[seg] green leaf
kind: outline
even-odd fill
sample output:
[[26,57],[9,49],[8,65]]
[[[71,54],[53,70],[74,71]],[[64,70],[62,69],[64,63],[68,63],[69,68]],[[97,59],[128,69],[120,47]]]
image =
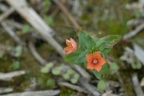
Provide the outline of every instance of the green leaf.
[[108,35],[110,36],[106,36],[102,38],[97,41],[94,42],[96,42],[96,46],[97,46],[104,56],[106,56],[110,51],[115,44],[120,40],[121,36],[117,35]]
[[97,70],[94,70],[90,71],[94,74],[97,79],[100,79],[101,77],[101,73],[96,71]]
[[116,63],[112,63],[111,65],[110,63],[110,70],[118,70],[119,68],[119,67]]
[[91,49],[95,46],[95,42],[92,37],[85,32],[83,31],[82,31],[78,34],[79,42],[79,48],[87,49],[85,48],[90,49]]
[[67,72],[67,74],[71,75],[72,74],[75,72],[71,69],[68,69]]
[[80,54],[80,55],[76,58],[75,63],[81,63],[86,62],[86,57],[85,59],[87,52],[88,54],[88,50],[86,50],[81,53]]
[[78,75],[80,74],[76,74],[75,73],[74,78],[78,80],[80,76]]
[[103,80],[101,80],[99,81],[97,86],[99,90],[104,91],[106,88],[106,82]]
[[56,67],[52,69],[52,74],[57,75],[59,75],[60,74],[62,69],[60,68],[62,67]]
[[16,46],[15,51],[14,57],[15,55],[15,57],[19,57],[21,55],[22,51],[22,47],[20,46]]
[[63,75],[63,78],[67,80],[70,79],[70,75],[66,73],[66,74]]
[[20,64],[19,61],[17,61],[13,62],[14,63],[10,66],[14,69],[16,69],[20,68]]
[[106,48],[102,50],[101,51],[101,52],[104,58],[105,57],[106,57],[109,52],[110,52],[112,48]]
[[45,66],[46,67],[42,67],[40,71],[42,73],[48,73],[50,71],[49,68]]
[[45,67],[49,68],[49,69],[53,67],[54,65],[54,63],[50,62],[51,63],[47,63]]
[[54,63],[50,62],[51,63],[47,63],[44,67],[41,68],[40,72],[43,73],[48,73],[50,70],[54,65]]
[[58,70],[62,71],[63,70],[63,66],[59,66],[55,69]]
[[69,81],[71,81],[71,83],[76,84],[77,83],[77,79],[73,78]]
[[142,66],[142,64],[140,63],[141,62],[132,58],[131,63],[132,68],[135,69],[140,69]]
[[102,67],[102,69],[100,71],[101,74],[105,74],[108,73],[108,65],[106,64],[105,63]]
[[73,78],[70,79],[70,81],[74,84],[76,84],[78,81],[80,76],[78,75],[80,74],[75,73],[77,74],[73,74]]
[[132,68],[135,69],[136,69],[136,68],[135,64],[131,64]]
[[88,35],[86,32],[81,31],[78,35],[79,41],[79,47],[84,48],[86,48],[86,44],[85,43],[87,42],[86,39]]
[[44,19],[48,25],[52,25],[53,23],[54,22],[52,17],[51,16],[47,16],[45,17],[44,18]]
[[46,84],[51,87],[54,87],[55,85],[55,80],[53,79],[48,79]]
[[[46,0],[42,2],[43,4],[43,6],[48,7],[50,7],[51,3],[51,1],[50,0]],[[47,10],[48,10],[48,9],[47,8]]]
[[3,58],[4,54],[4,52],[0,52],[0,58]]
[[26,33],[30,30],[30,26],[26,24],[22,27],[22,32],[25,33]]
[[101,47],[106,46],[104,47],[108,48],[106,47],[111,48],[121,39],[121,36],[119,35],[110,35],[106,36],[102,38],[97,42],[97,46]]
[[84,52],[82,50],[78,50],[76,51],[71,53],[67,55],[66,55],[64,59],[66,59],[64,60],[71,63],[75,63],[75,62],[77,58],[80,54],[80,53]]
[[138,61],[136,65],[137,66],[137,70],[138,69],[142,68],[142,66],[141,62]]
[[96,44],[92,37],[88,35],[86,39],[88,41],[84,43],[86,44],[86,45],[88,49],[92,49],[96,47]]

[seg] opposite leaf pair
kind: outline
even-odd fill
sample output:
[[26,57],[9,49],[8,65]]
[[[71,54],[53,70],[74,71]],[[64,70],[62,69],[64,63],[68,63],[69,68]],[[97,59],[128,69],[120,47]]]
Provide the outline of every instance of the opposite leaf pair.
[[[70,57],[70,58],[69,57],[68,55],[67,57],[69,58],[68,62],[69,61],[70,61],[71,58],[72,58],[76,57],[74,61],[81,61],[83,63],[84,63],[86,59],[87,64],[87,68],[93,70],[93,69],[98,71],[99,72],[102,68],[102,67],[106,62],[106,60],[101,56],[100,51],[97,50],[97,51],[94,49],[98,49],[96,48],[95,47],[96,43],[95,42],[93,43],[89,42],[85,42],[87,47],[84,47],[85,45],[79,44],[79,48],[76,42],[71,37],[70,40],[66,39],[66,41],[67,47],[63,49],[65,50],[67,55],[72,54],[72,55],[73,57],[70,56]],[[84,32],[81,32],[79,36],[80,37],[79,42],[83,42],[83,39],[91,39],[92,41],[92,38]],[[94,50],[94,52],[89,53],[89,51],[93,51]],[[87,45],[86,43],[90,43],[88,44]],[[73,56],[74,53],[75,56]],[[79,63],[80,63],[80,62],[76,62]]]

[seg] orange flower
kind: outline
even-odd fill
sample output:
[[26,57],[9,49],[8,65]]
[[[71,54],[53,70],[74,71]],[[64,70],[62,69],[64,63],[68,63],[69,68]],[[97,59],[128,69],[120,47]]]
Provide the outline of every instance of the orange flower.
[[106,61],[101,55],[99,51],[95,52],[91,54],[87,54],[86,56],[87,64],[87,68],[90,69],[94,69],[98,71],[99,72],[104,64],[106,63]]
[[66,44],[68,46],[63,49],[67,52],[65,53],[68,54],[77,50],[77,44],[71,37],[70,40],[66,39]]

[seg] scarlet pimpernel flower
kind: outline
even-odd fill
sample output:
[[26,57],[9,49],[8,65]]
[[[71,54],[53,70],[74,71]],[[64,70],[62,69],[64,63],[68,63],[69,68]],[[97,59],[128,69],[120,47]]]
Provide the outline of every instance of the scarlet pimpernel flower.
[[88,69],[92,69],[93,70],[94,69],[98,71],[99,72],[104,64],[106,63],[106,61],[101,55],[99,51],[97,51],[91,54],[87,54],[86,57],[87,63],[87,67]]
[[75,39],[74,41],[71,37],[70,40],[66,39],[66,45],[68,46],[63,49],[66,51],[66,54],[69,54],[77,50],[77,43],[75,41]]

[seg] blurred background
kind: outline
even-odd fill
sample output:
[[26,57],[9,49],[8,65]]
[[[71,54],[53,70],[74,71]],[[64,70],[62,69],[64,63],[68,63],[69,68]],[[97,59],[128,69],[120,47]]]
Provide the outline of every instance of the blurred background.
[[[1,96],[20,96],[23,94],[23,96],[83,96],[144,96],[144,66],[144,35],[143,31],[144,27],[144,0],[0,0],[0,92]],[[121,35],[122,38],[114,47],[107,58],[106,58],[110,69],[108,74],[102,77],[104,81],[101,85],[97,85],[99,80],[84,67],[77,66],[68,64],[68,62],[65,62],[63,58],[65,54],[63,48],[66,46],[65,41],[68,38],[74,38],[77,42],[77,32],[82,29],[90,34],[91,36],[100,38],[104,36],[111,35]],[[26,95],[22,92],[27,92]]]

